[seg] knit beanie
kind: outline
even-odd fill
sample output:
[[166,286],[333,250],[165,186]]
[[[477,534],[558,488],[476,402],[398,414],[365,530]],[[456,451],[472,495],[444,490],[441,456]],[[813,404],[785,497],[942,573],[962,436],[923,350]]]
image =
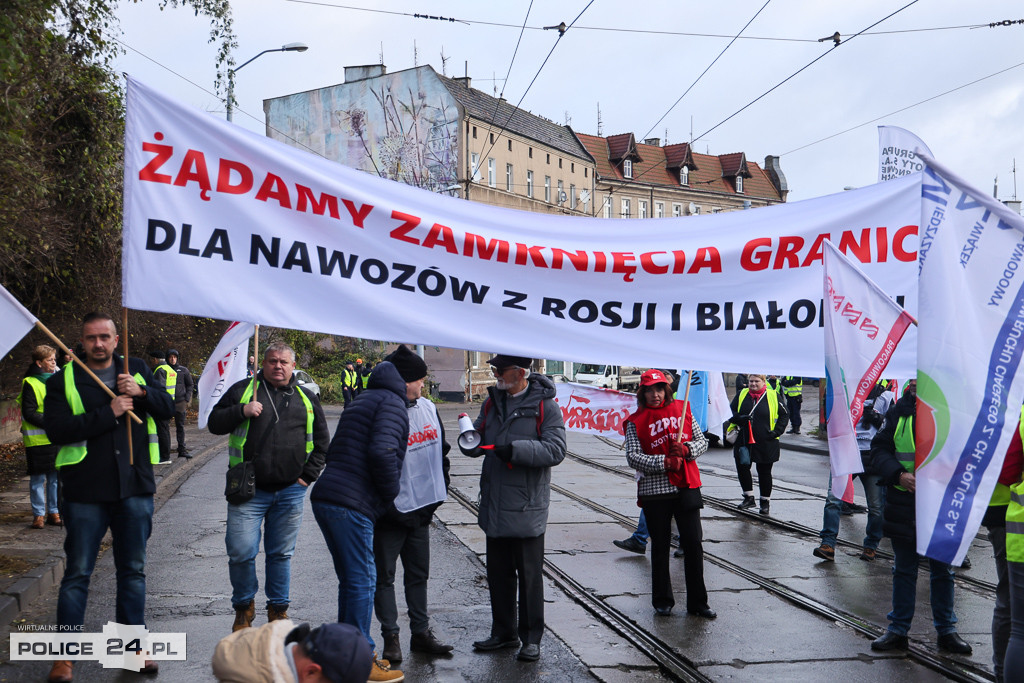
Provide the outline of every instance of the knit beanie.
[[383,359],[392,363],[398,371],[402,379],[407,383],[416,381],[425,378],[428,373],[428,368],[424,360],[414,352],[404,345],[401,345],[393,352]]

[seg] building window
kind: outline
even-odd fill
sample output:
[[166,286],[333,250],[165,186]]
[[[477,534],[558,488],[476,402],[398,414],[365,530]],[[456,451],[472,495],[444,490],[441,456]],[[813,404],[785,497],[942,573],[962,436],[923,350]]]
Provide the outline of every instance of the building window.
[[509,193],[514,191],[513,164],[506,164],[506,189]]
[[493,133],[490,133],[489,136],[490,144],[492,144],[492,146],[495,142],[495,137]]
[[496,163],[494,158],[488,158],[487,165],[487,178],[488,186],[492,187],[496,187]]
[[533,151],[532,147],[529,147],[528,150],[528,157],[532,159],[533,157]]
[[507,145],[508,151],[512,151],[512,141],[510,138],[507,142]]
[[604,197],[603,212],[603,218],[611,218],[611,195]]
[[563,161],[560,157],[558,160],[558,166],[560,170],[563,166]]
[[575,173],[575,164],[573,163],[571,163],[571,169],[570,167],[571,173]]
[[477,127],[473,125],[472,130],[472,138],[476,140],[478,136],[477,131]]
[[680,182],[681,185],[689,185],[688,179],[689,171],[688,167],[685,166],[681,167],[679,172]]
[[659,218],[663,218],[665,215],[664,211],[665,207],[663,202],[655,202],[655,217]]
[[631,211],[630,199],[624,197],[621,201],[621,205],[620,218],[630,218],[630,209]]
[[478,183],[480,180],[480,155],[477,153],[471,153],[471,171],[472,181]]
[[743,193],[743,177],[740,175],[736,175],[736,193]]
[[645,200],[639,200],[638,203],[638,218],[648,218],[648,202]]
[[558,192],[557,199],[557,203],[560,205],[564,203],[567,198],[564,191],[564,184],[562,180],[557,180],[557,188]]
[[549,164],[550,164],[550,153],[546,153],[546,163]]
[[569,203],[571,209],[575,209],[577,202],[576,191],[576,187],[574,184],[570,184],[569,195]]
[[528,170],[527,173],[526,185],[527,187],[527,196],[533,199],[534,193],[533,185],[534,179],[532,170]]
[[623,160],[623,174],[625,178],[633,178],[632,171],[632,161],[628,159]]
[[587,178],[588,176],[589,171],[588,167],[584,167],[584,177]]
[[545,176],[544,187],[544,201],[550,203],[551,201],[551,176]]
[[700,215],[701,213],[701,206],[699,205],[694,205],[693,215]]
[[672,217],[680,217],[682,214],[682,208],[681,204],[677,203],[673,203],[672,208]]

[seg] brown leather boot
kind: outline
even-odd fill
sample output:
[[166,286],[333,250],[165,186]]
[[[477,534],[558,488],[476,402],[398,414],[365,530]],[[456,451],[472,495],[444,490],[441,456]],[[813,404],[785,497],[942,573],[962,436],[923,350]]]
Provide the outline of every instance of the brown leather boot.
[[56,526],[62,525],[62,520],[59,513],[49,513],[46,517],[46,524]]
[[254,600],[251,600],[245,608],[235,608],[235,619],[232,628],[232,632],[251,627],[255,614],[255,607]]
[[281,607],[277,607],[273,605],[268,605],[267,610],[268,618],[268,622],[289,618],[287,613],[288,605],[285,605]]
[[58,660],[53,662],[47,681],[50,683],[72,683],[72,669],[73,663],[68,660]]
[[44,529],[44,524],[45,518],[40,515],[33,517],[33,521],[30,528],[37,529]]

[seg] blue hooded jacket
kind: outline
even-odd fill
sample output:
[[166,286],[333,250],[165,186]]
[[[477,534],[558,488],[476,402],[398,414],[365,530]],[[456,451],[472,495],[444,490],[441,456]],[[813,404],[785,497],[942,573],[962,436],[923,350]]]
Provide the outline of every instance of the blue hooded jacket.
[[326,455],[326,465],[311,493],[311,501],[319,501],[355,510],[375,522],[388,508],[399,492],[400,475],[407,447],[409,426],[405,383],[391,362],[382,362],[375,367],[370,376],[367,387],[343,412]]

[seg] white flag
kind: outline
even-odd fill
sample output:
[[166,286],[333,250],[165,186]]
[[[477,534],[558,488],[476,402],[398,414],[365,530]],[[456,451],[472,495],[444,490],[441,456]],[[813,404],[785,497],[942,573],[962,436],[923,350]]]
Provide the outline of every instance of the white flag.
[[924,163],[916,156],[915,149],[919,149],[928,155],[932,156],[930,149],[921,139],[911,132],[897,126],[878,126],[879,138],[879,182],[885,181],[923,171]]
[[721,439],[724,437],[723,430],[723,425],[732,415],[729,399],[726,390],[723,375],[719,372],[708,372],[708,381],[709,406],[708,413],[708,432],[717,436]]
[[959,566],[976,533],[996,485],[1004,456],[1015,430],[1024,394],[1024,374],[1018,372],[1024,351],[1024,219],[964,181],[930,158],[921,156],[927,165],[922,184],[922,227],[920,251],[917,401],[915,436],[917,550],[920,554]]
[[0,286],[0,319],[2,323],[0,327],[0,358],[5,357],[14,347],[34,326],[37,319],[14,298],[4,287]]
[[560,407],[566,430],[598,435],[618,441],[624,440],[624,422],[636,408],[636,396],[632,394],[575,383],[555,383],[556,391],[555,401]]
[[833,481],[833,494],[847,500],[853,492],[849,475],[863,471],[855,430],[863,414],[864,401],[877,382],[913,319],[905,310],[891,299],[850,260],[830,242],[826,240],[824,254],[825,365],[828,385],[826,411],[829,448]]
[[206,427],[209,414],[220,398],[233,384],[247,376],[247,359],[248,343],[255,330],[255,326],[250,323],[233,322],[229,327],[208,360],[198,382],[199,409],[198,414],[198,425],[201,430]]

